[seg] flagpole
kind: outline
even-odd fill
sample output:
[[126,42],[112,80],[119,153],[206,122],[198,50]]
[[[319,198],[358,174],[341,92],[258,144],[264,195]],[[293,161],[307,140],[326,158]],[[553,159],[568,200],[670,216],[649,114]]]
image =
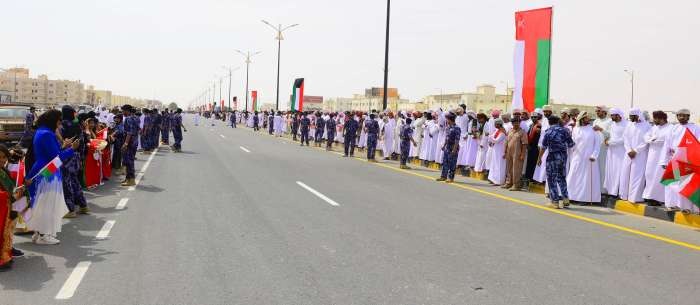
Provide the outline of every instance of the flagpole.
[[552,79],[551,76],[551,69],[553,61],[552,60],[552,50],[554,45],[553,42],[553,38],[554,34],[553,30],[554,16],[554,5],[551,6],[550,35],[550,42],[549,55],[548,76],[547,80],[548,82],[547,87],[548,91],[547,92],[547,96],[546,105],[548,105],[549,104],[551,88]]

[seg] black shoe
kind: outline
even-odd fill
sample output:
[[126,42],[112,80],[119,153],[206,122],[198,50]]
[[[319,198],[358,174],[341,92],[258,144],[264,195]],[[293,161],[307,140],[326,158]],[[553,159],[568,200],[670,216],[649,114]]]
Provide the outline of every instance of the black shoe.
[[12,248],[11,253],[12,253],[12,257],[20,257],[24,256],[24,252],[22,252],[22,251],[15,248]]

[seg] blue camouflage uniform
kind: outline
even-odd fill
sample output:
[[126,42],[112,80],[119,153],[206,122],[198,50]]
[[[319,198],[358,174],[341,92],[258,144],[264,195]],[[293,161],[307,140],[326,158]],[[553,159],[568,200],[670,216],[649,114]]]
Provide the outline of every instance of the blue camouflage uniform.
[[171,121],[171,126],[175,142],[173,146],[173,147],[176,151],[180,151],[181,149],[181,143],[183,139],[182,130],[182,119],[181,114],[177,113],[172,116]]
[[[87,151],[87,146],[83,139],[81,139],[80,146],[74,154],[63,163],[61,170],[64,195],[64,198],[69,211],[74,212],[77,206],[83,208],[87,207],[87,203],[83,191],[81,183],[81,171],[83,152]],[[64,139],[69,139],[82,134],[79,123],[67,120],[63,120],[61,130],[61,134]]]
[[379,131],[379,125],[377,121],[372,119],[370,119],[365,122],[365,126],[367,129],[367,157],[369,161],[375,159],[375,155],[378,137]]
[[154,149],[158,147],[159,145],[159,140],[161,131],[162,117],[159,113],[153,113],[152,116],[152,128],[150,136],[151,138],[151,144]]
[[334,143],[336,128],[336,123],[334,119],[330,118],[326,123],[326,130],[327,140],[326,145],[327,149],[331,149],[333,143]]
[[144,120],[143,129],[140,135],[141,142],[142,146],[145,151],[148,151],[152,149],[152,146],[150,134],[152,127],[152,117],[148,114],[144,116]]
[[126,135],[125,133],[123,120],[121,123],[117,124],[114,128],[113,137],[114,135],[114,148],[112,151],[112,160],[111,165],[113,169],[120,169],[122,166],[123,153],[121,148],[124,143]]
[[404,124],[402,128],[400,135],[400,150],[401,154],[400,165],[406,165],[408,157],[410,150],[411,140],[413,133],[413,128],[408,124]]
[[546,161],[546,167],[547,181],[549,188],[549,197],[552,202],[557,202],[562,199],[568,198],[568,191],[565,176],[566,167],[568,155],[567,154],[568,148],[572,148],[575,144],[572,139],[571,135],[567,129],[558,125],[549,128],[545,133],[542,144],[543,148],[548,149],[548,155]]
[[139,118],[134,115],[130,115],[125,117],[124,118],[124,128],[125,136],[130,136],[130,140],[127,144],[127,148],[123,155],[123,165],[126,166],[126,179],[131,179],[135,178],[135,171],[134,162],[136,153],[138,146],[139,124]]
[[170,113],[166,112],[165,111],[162,115],[161,120],[161,138],[163,143],[167,145],[169,145],[170,122]]
[[259,129],[259,118],[257,114],[253,114],[253,125],[254,131],[258,131]]
[[319,145],[322,141],[322,137],[324,132],[325,126],[325,122],[323,118],[319,116],[316,120],[315,138],[314,139],[315,143]]
[[458,152],[455,146],[459,145],[459,141],[461,132],[461,129],[455,125],[453,125],[448,127],[445,138],[444,148],[443,149],[443,162],[441,176],[443,178],[447,178],[453,180],[455,175]]
[[291,130],[292,135],[293,137],[293,141],[295,141],[297,140],[297,136],[299,129],[300,120],[298,116],[297,118],[297,115],[294,115],[292,119]]
[[307,146],[309,145],[309,133],[310,125],[311,123],[309,118],[305,116],[300,120],[299,126],[300,124],[301,138],[301,145],[303,145],[305,141]]
[[348,122],[345,123],[344,128],[344,156],[354,156],[354,151],[356,144],[355,137],[356,139],[357,131],[359,128],[359,123],[355,120],[351,118]]
[[231,112],[230,115],[231,127],[233,128],[237,128],[236,114],[235,112]]

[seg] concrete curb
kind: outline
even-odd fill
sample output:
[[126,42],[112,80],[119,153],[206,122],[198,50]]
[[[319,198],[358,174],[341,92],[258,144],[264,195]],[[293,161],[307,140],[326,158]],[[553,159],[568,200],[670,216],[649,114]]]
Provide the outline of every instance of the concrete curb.
[[665,221],[673,222],[677,224],[696,228],[700,228],[700,215],[686,214],[681,211],[667,211],[664,207],[656,206],[651,206],[641,203],[634,203],[627,201],[618,199],[607,195],[604,202],[607,207],[626,213],[640,216],[649,217]]

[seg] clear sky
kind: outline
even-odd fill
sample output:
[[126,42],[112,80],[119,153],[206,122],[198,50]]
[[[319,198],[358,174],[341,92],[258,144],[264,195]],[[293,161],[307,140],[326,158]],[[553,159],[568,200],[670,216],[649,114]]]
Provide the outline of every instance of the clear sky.
[[[234,49],[262,51],[253,61],[250,72],[251,89],[260,90],[262,102],[274,101],[276,59],[276,43],[273,31],[260,21],[265,19],[275,24],[302,24],[287,33],[282,45],[281,103],[286,106],[294,77],[306,77],[306,94],[333,97],[362,93],[364,88],[382,85],[384,29],[386,2],[377,0],[336,1],[332,0],[273,1],[269,0],[160,0],[25,0],[3,2],[0,67],[23,66],[31,69],[32,74],[46,73],[52,78],[75,79],[124,95],[173,101],[185,106],[218,76],[226,73],[220,66],[243,66],[243,59]],[[700,100],[695,92],[700,86],[700,44],[698,40],[700,1],[607,0],[523,1],[393,0],[390,63],[390,87],[398,87],[403,97],[415,100],[429,94],[472,91],[481,83],[495,84],[501,92],[507,84],[513,85],[514,11],[554,5],[554,25],[551,96],[561,102],[629,107],[630,92],[629,77],[622,71],[629,68],[636,72],[636,101],[642,108],[671,110],[688,107],[700,114]],[[245,72],[241,69],[233,74],[233,95],[243,96]]]

